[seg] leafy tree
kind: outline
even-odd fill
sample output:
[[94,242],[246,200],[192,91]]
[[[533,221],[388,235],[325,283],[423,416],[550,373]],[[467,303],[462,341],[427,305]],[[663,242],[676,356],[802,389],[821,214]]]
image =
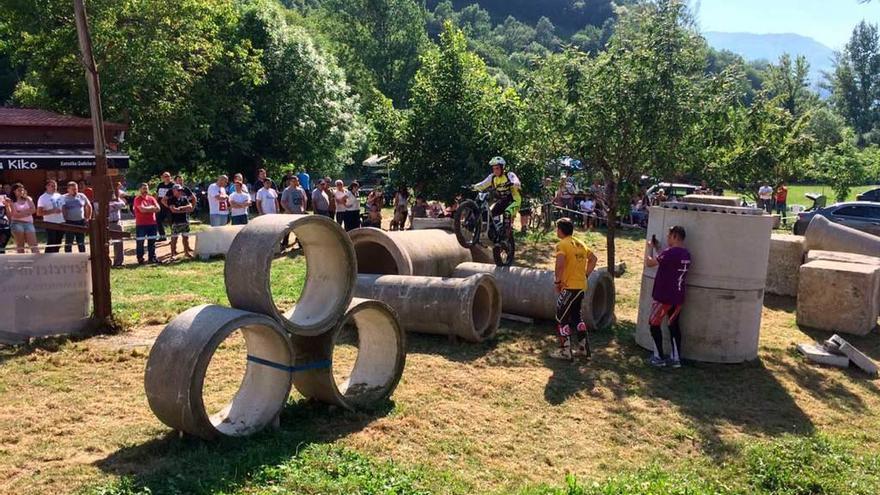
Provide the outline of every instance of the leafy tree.
[[839,144],[848,136],[854,139],[851,130],[847,128],[846,123],[842,116],[826,106],[820,106],[813,110],[806,131],[813,136],[814,146],[817,151],[822,151],[829,147],[835,146]]
[[815,158],[815,171],[817,178],[829,184],[834,192],[837,201],[841,202],[846,200],[852,187],[863,184],[867,181],[870,162],[877,155],[872,148],[861,152],[855,145],[851,135],[836,145],[828,148]]
[[864,137],[876,127],[880,116],[878,109],[878,96],[880,96],[880,38],[877,26],[863,21],[855,27],[850,40],[841,53],[837,54],[833,74],[830,75],[830,87],[832,91],[832,101],[838,111],[855,130],[860,142],[864,142]]
[[502,89],[488,72],[485,63],[473,53],[467,50],[467,41],[462,31],[447,20],[438,47],[430,50],[422,57],[422,66],[416,75],[411,95],[411,105],[402,135],[398,154],[398,170],[405,181],[427,194],[445,198],[452,198],[461,186],[483,178],[488,172],[487,163],[492,156],[504,155],[518,172],[522,171],[517,160],[517,148],[520,141],[520,126],[521,104],[518,95],[511,89]]
[[[427,42],[425,11],[413,0],[326,0],[323,5],[328,19],[325,29],[334,42],[344,45],[335,51],[342,65],[347,68],[358,66],[366,70],[349,70],[350,76],[367,77],[367,81],[359,81],[350,77],[351,82],[363,87],[366,82],[372,83],[385,95],[391,98],[398,106],[405,105],[408,89],[419,64],[419,57]],[[362,96],[369,96],[370,89],[361,89]]]
[[793,62],[789,54],[783,54],[779,59],[778,63],[769,65],[766,71],[764,88],[774,100],[796,118],[803,116],[809,109],[817,104],[819,97],[809,89],[809,64],[804,56],[798,56]]
[[547,17],[542,16],[536,25],[535,30],[535,40],[544,47],[553,50],[559,47],[560,41],[556,34],[556,29],[553,23]]
[[[565,54],[564,71],[551,64],[542,69],[550,72],[541,76],[548,82],[534,91],[537,109],[545,114],[559,112],[544,126],[563,136],[574,156],[580,157],[604,176],[606,188],[609,229],[607,238],[609,267],[614,264],[616,228],[619,208],[628,199],[620,190],[637,183],[642,174],[661,176],[669,174],[690,158],[684,145],[699,117],[699,89],[704,77],[704,44],[689,24],[685,4],[675,0],[664,0],[650,3],[622,17],[605,51],[590,59],[580,52],[570,51]],[[568,103],[564,108],[554,107],[553,101],[562,98]]]

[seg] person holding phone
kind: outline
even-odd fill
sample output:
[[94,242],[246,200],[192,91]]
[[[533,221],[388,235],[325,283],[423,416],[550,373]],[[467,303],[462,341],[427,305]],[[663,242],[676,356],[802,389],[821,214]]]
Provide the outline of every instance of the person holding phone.
[[[655,235],[648,243],[645,256],[645,266],[649,268],[657,267],[652,296],[653,300],[649,321],[651,334],[655,344],[655,350],[649,361],[652,366],[679,368],[681,364],[682,337],[679,322],[679,318],[685,299],[686,277],[691,265],[691,255],[684,245],[686,233],[682,226],[674,226],[669,229],[666,241],[668,246],[661,251],[660,244]],[[672,348],[668,357],[664,353],[662,327],[665,318],[668,322]]]

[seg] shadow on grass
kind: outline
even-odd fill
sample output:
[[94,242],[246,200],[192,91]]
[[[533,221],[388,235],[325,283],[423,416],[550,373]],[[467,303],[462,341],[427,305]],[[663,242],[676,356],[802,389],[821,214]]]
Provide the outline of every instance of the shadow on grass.
[[247,438],[226,438],[210,442],[172,432],[143,444],[122,448],[94,464],[102,471],[130,478],[136,489],[156,495],[167,493],[226,493],[242,486],[262,467],[279,464],[296,457],[302,449],[311,444],[327,443],[361,430],[377,419],[390,413],[395,407],[391,400],[369,413],[350,412],[309,401],[290,402],[281,413],[280,428],[268,430]]

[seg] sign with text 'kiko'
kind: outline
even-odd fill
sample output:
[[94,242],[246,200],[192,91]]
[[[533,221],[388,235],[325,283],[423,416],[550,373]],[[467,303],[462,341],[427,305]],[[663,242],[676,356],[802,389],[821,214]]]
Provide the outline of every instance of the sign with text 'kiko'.
[[76,333],[84,329],[89,320],[91,285],[89,255],[85,253],[59,253],[55,254],[12,254],[0,255],[0,291],[4,300],[0,307],[0,342],[9,343],[22,342],[29,338]]

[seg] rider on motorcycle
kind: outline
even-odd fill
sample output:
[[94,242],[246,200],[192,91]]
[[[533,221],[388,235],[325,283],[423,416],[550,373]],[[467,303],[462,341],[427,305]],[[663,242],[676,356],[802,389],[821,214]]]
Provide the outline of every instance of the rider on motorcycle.
[[489,163],[492,168],[492,174],[479,183],[472,186],[475,191],[483,191],[490,188],[494,188],[496,201],[491,210],[491,216],[496,219],[505,213],[510,213],[510,218],[514,218],[520,207],[522,200],[520,191],[521,187],[521,183],[517,176],[512,172],[505,172],[506,160],[502,157],[498,156],[491,159]]

